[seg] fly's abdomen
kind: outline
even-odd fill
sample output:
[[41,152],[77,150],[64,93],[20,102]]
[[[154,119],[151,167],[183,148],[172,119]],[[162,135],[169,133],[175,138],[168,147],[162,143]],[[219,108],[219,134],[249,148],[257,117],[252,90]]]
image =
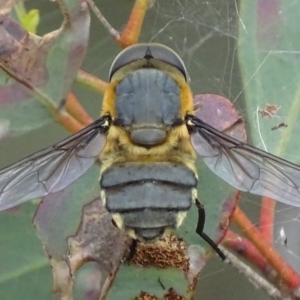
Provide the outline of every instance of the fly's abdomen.
[[134,236],[144,241],[152,241],[158,238],[164,233],[167,228],[174,228],[180,225],[186,213],[189,209],[192,203],[192,198],[193,190],[197,184],[197,179],[194,173],[184,165],[180,165],[168,162],[144,163],[132,163],[134,162],[115,165],[106,170],[102,175],[101,182],[101,186],[105,193],[105,204],[108,211],[112,213],[114,219],[119,227],[123,228]]

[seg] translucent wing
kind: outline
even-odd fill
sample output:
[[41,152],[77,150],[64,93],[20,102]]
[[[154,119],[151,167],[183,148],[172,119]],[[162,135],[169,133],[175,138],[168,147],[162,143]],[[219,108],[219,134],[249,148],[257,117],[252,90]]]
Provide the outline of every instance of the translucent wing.
[[63,189],[85,173],[94,162],[103,148],[106,140],[105,133],[108,127],[108,122],[107,117],[102,117],[84,129],[59,143],[34,154],[0,171],[0,210],[4,210],[31,199],[37,198],[59,191]]
[[266,196],[287,204],[300,207],[300,166],[289,162],[276,156],[239,141],[215,129],[197,118],[192,116],[188,121],[188,125],[191,130],[191,141],[195,150],[203,159],[205,164],[218,176],[237,189],[259,195]]

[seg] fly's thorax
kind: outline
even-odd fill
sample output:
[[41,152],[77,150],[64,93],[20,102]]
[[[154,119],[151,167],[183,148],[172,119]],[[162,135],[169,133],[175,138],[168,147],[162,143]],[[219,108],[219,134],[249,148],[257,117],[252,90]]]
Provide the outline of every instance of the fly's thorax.
[[115,103],[116,111],[115,124],[126,129],[132,142],[132,143],[146,147],[150,147],[164,143],[167,137],[168,131],[173,127],[184,122],[180,115],[181,100],[180,99],[180,89],[176,82],[169,76],[160,70],[152,69],[142,69],[134,72],[123,79],[116,87],[116,98]]
[[100,156],[101,164],[101,173],[114,164],[128,162],[143,162],[147,163],[156,162],[169,162],[183,164],[193,172],[196,173],[195,163],[196,155],[191,143],[189,133],[185,124],[172,128],[168,133],[166,141],[164,143],[150,147],[143,147],[133,143],[124,128],[113,125],[109,129],[105,146]]
[[111,115],[113,121],[107,135],[107,141],[105,147],[102,152],[100,158],[103,164],[104,169],[114,162],[150,160],[155,161],[184,161],[192,169],[194,169],[195,152],[190,141],[190,136],[184,121],[185,115],[192,108],[191,101],[191,94],[188,86],[183,82],[176,80],[170,75],[160,70],[152,69],[140,69],[126,76],[119,82],[110,84],[105,94],[102,113]]
[[132,143],[145,147],[150,147],[165,143],[170,129],[183,124],[186,114],[193,112],[193,101],[192,94],[183,74],[176,68],[165,63],[154,59],[149,60],[142,60],[123,67],[115,73],[104,97],[102,110],[102,114],[109,114],[112,118],[114,125],[124,128],[127,132]]
[[168,162],[151,163],[137,162],[128,162],[113,165],[102,173],[100,184],[102,189],[101,196],[107,209],[112,215],[118,227],[127,231],[131,236],[147,242],[153,241],[160,237],[169,229],[173,229],[180,226],[196,195],[197,175],[184,165]]

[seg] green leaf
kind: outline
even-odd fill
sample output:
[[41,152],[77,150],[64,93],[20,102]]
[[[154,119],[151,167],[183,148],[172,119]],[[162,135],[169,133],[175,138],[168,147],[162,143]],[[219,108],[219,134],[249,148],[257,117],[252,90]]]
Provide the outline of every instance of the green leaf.
[[151,295],[154,295],[161,299],[167,293],[170,288],[176,289],[177,294],[183,296],[189,294],[187,287],[188,287],[188,283],[182,271],[170,268],[166,269],[149,268],[145,269],[134,266],[121,266],[118,271],[116,279],[106,299],[111,300],[134,299],[140,295],[140,292],[146,292]]
[[25,29],[29,32],[34,33],[35,35],[37,28],[38,24],[39,26],[40,16],[39,12],[37,9],[33,9],[28,12],[27,12],[23,2],[19,2],[15,4],[14,8],[16,12],[18,19],[23,27]]
[[3,10],[3,19],[2,30],[0,34],[0,45],[2,50],[0,57],[1,64],[0,73],[0,122],[10,121],[10,130],[12,134],[21,134],[44,125],[53,121],[55,113],[63,108],[65,99],[84,57],[88,42],[90,19],[86,3],[78,0],[67,0],[61,9],[64,13],[65,19],[61,27],[57,30],[40,37],[30,33],[25,30],[7,14],[7,10]]
[[[241,1],[240,16],[243,21],[240,25],[238,51],[243,78],[243,83],[247,109],[247,119],[253,122],[249,122],[252,144],[292,161],[296,162],[294,155],[298,153],[296,149],[300,148],[299,129],[300,107],[300,72],[299,49],[300,45],[298,16],[300,8],[300,2],[296,2],[292,5],[287,1],[246,1]],[[266,108],[267,103],[278,106],[278,110],[275,114],[263,117],[261,112]],[[274,130],[281,123],[288,125]]]
[[31,222],[36,206],[30,203],[28,203],[20,207],[1,212],[0,217],[0,299],[52,299],[52,276],[48,261],[41,244],[36,236],[33,224]]

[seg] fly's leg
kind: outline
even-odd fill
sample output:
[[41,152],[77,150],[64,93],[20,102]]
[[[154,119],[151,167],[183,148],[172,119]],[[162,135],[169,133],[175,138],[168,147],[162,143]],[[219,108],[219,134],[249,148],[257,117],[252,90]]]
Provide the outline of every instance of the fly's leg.
[[139,242],[135,239],[133,239],[129,249],[129,252],[127,256],[126,255],[126,260],[128,264],[130,263],[134,256],[135,255],[138,243]]
[[225,254],[222,251],[214,241],[208,236],[203,232],[203,230],[205,222],[205,212],[204,207],[200,202],[197,198],[195,202],[198,209],[198,221],[196,229],[196,233],[213,248],[213,249],[220,257],[223,262],[226,258]]

